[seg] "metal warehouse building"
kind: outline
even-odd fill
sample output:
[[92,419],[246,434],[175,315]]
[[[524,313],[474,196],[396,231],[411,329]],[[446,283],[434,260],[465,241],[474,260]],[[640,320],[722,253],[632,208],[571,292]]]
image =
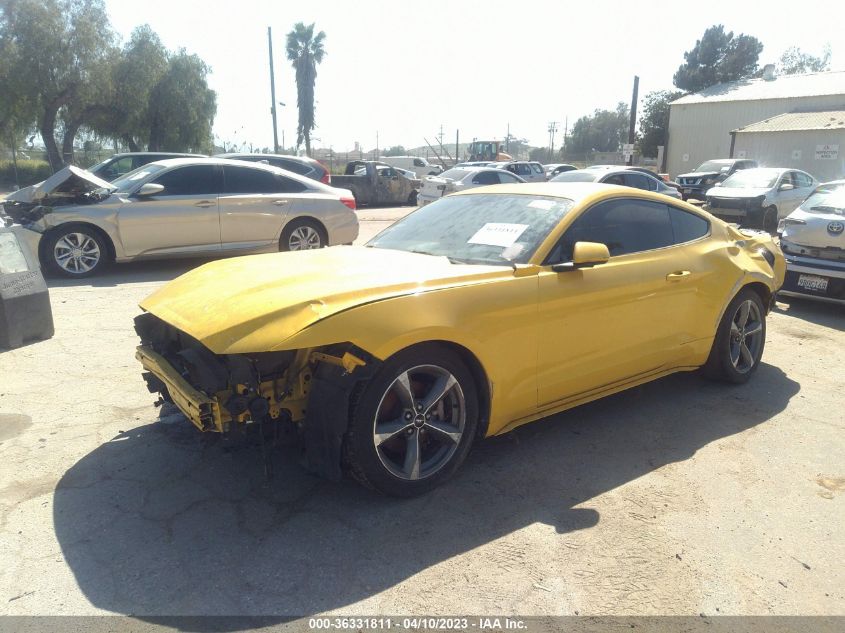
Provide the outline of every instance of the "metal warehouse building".
[[[814,112],[821,116],[836,117],[836,112],[845,111],[845,75],[844,71],[775,76],[768,67],[764,78],[719,84],[697,93],[687,95],[671,103],[666,154],[666,169],[672,176],[691,171],[708,159],[740,157],[739,152],[768,166],[794,167],[805,170],[821,179],[843,177],[845,144],[841,128],[774,129],[779,124],[769,125],[779,115]],[[816,125],[816,119],[782,120],[782,127]],[[816,152],[816,146],[826,146],[829,150]],[[752,134],[764,135],[754,141]],[[796,139],[807,136],[799,145]],[[756,151],[765,152],[757,157]]]
[[822,182],[841,178],[845,173],[845,109],[836,111],[802,112],[784,114],[735,130],[734,156],[754,158],[763,166],[773,166],[792,167],[809,172]]

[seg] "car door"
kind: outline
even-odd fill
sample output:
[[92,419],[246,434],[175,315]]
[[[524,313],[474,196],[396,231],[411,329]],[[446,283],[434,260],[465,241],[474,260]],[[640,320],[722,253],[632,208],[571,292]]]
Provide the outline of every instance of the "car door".
[[544,171],[542,166],[538,163],[530,163],[529,165],[532,173],[531,180],[535,182],[543,182],[546,180]]
[[136,189],[118,212],[118,227],[125,254],[130,257],[187,253],[217,252],[221,249],[220,236],[220,223],[217,198],[221,185],[220,167],[212,164],[178,166],[156,174],[144,182],[163,185],[164,189],[161,193],[150,196],[139,196]]
[[307,189],[304,184],[266,169],[232,165],[223,165],[223,186],[219,200],[222,250],[249,250],[267,248],[278,249],[278,242],[286,217],[297,212],[301,199],[300,194]]
[[[681,345],[694,335],[685,331],[684,319],[688,318],[694,307],[694,287],[689,284],[692,263],[683,249],[672,248],[674,240],[671,218],[666,204],[630,198],[616,198],[593,205],[574,220],[545,261],[546,266],[539,278],[539,339],[543,342],[538,351],[538,405],[542,408],[570,399],[576,399],[677,366],[682,353]],[[571,260],[574,244],[579,241],[604,243],[612,255],[608,262],[591,268],[554,272],[550,265]]]

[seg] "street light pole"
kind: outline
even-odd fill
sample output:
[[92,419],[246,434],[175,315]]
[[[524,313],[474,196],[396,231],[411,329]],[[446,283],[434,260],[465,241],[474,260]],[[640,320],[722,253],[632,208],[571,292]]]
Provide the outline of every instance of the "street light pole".
[[274,70],[273,56],[272,37],[271,27],[268,26],[268,41],[269,57],[270,75],[271,97],[271,111],[273,128],[274,146],[274,153],[278,153],[279,151],[277,126],[276,103],[275,89]]

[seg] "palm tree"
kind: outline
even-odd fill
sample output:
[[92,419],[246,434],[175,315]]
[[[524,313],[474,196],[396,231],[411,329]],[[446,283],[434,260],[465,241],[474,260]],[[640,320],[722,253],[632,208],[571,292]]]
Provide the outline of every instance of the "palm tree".
[[314,36],[314,23],[307,26],[300,22],[295,24],[292,31],[287,34],[286,49],[287,59],[291,61],[295,73],[297,88],[297,103],[299,115],[297,131],[297,146],[301,145],[304,139],[307,156],[311,156],[310,134],[315,127],[314,89],[317,71],[317,64],[321,63],[325,52],[323,46],[325,34],[322,30]]

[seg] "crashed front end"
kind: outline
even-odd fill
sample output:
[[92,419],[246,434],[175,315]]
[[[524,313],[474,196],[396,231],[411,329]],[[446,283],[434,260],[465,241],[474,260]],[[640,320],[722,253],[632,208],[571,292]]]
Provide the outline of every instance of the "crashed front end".
[[150,392],[160,394],[158,404],[171,401],[199,431],[223,434],[228,437],[241,436],[251,424],[260,427],[262,439],[270,426],[274,432],[299,441],[306,449],[306,464],[311,470],[332,478],[340,477],[340,449],[347,422],[343,407],[332,407],[350,395],[358,381],[366,377],[367,354],[348,345],[244,354],[215,354],[196,339],[150,313],[143,313],[135,318],[135,328],[141,340],[136,352],[136,358],[145,370],[142,375]]

